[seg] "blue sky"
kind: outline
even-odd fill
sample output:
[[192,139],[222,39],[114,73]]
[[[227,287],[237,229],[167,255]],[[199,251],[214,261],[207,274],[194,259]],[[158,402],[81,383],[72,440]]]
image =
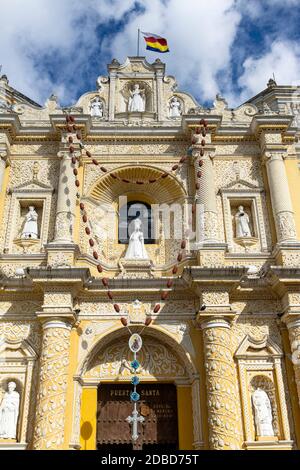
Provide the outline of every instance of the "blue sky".
[[[106,73],[106,64],[116,57],[122,63],[128,55],[136,55],[136,37],[138,28],[162,35],[168,39],[171,52],[158,57],[167,63],[167,74],[176,76],[180,89],[192,93],[201,105],[210,103],[219,91],[233,108],[265,88],[267,82],[274,72],[278,84],[300,84],[300,0],[168,0],[0,0],[1,27],[0,32],[0,62],[3,66],[2,72],[7,74],[11,85],[31,98],[43,104],[52,93],[57,94],[62,105],[74,104],[81,94],[94,89],[96,78]],[[141,55],[145,55],[149,62],[153,62],[159,54],[146,51],[142,39],[141,46]]]

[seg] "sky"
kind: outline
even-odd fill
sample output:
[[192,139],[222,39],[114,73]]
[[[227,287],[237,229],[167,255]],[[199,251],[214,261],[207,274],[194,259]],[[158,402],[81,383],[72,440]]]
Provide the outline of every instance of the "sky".
[[137,30],[147,31],[166,37],[171,51],[165,55],[147,51],[142,38],[140,52],[151,64],[159,57],[167,66],[167,74],[175,76],[180,90],[190,92],[201,105],[209,105],[218,93],[225,97],[230,107],[238,106],[264,89],[268,81],[274,74],[278,85],[300,85],[300,0],[0,0],[0,63],[12,86],[30,98],[43,105],[52,92],[58,96],[60,104],[64,106],[74,104],[81,95],[96,88],[95,82],[98,76],[107,74],[107,65],[114,57],[122,64],[127,57],[137,54]]

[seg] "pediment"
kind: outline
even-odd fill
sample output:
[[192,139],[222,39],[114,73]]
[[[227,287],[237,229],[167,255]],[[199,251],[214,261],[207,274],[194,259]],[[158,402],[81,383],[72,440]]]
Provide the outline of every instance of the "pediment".
[[17,186],[13,188],[11,188],[11,192],[52,192],[53,188],[52,187],[41,182],[37,180],[31,180]]
[[254,338],[249,335],[247,335],[243,340],[237,349],[235,355],[236,358],[241,359],[248,359],[252,357],[266,357],[270,356],[274,358],[275,357],[282,357],[283,353],[279,346],[276,344],[267,336],[259,340]]
[[[114,67],[123,74],[123,73],[130,74],[134,74],[134,77],[137,72],[140,73],[144,73],[142,72],[149,74],[149,72],[154,74],[155,72],[155,68],[152,64],[148,63],[145,57],[127,57],[124,63],[122,64],[113,61],[109,66],[109,68]],[[163,65],[160,61],[156,63]]]
[[17,340],[19,339],[13,340],[1,338],[0,343],[0,359],[4,358],[5,359],[29,359],[36,358],[36,353],[32,346],[30,345],[28,341],[24,340]]
[[248,190],[252,190],[259,191],[262,189],[255,185],[243,179],[238,179],[230,183],[226,186],[220,190],[222,192],[231,191]]

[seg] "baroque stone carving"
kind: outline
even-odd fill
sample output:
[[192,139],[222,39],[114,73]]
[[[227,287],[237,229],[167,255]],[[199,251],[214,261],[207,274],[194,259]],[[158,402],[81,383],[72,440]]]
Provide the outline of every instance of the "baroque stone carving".
[[[143,337],[144,342],[143,347],[139,354],[139,360],[141,367],[138,372],[141,377],[154,378],[160,378],[168,376],[174,378],[182,378],[187,376],[186,368],[174,354],[169,347],[149,337]],[[131,377],[130,361],[132,360],[132,354],[129,350],[127,340],[122,339],[118,344],[114,343],[107,346],[101,351],[96,356],[88,367],[86,377],[112,378],[114,379],[124,377]]]
[[282,212],[277,214],[277,225],[279,232],[279,236],[280,240],[295,239],[296,239],[297,235],[296,234],[296,229],[294,217],[292,213],[286,212],[284,213]]
[[35,450],[41,449],[62,449],[64,441],[64,430],[68,374],[69,358],[70,332],[68,328],[54,327],[44,329],[40,368],[39,387],[37,395],[36,416],[33,446]]
[[300,403],[300,358],[299,360],[300,352],[299,354],[300,348],[300,327],[299,322],[295,322],[297,323],[294,325],[292,323],[289,327],[289,334],[292,353],[293,364],[294,368],[296,385],[297,387],[299,405]]
[[231,347],[231,333],[229,329],[215,326],[211,328],[207,327],[203,331],[204,338],[205,358],[206,379],[208,410],[209,438],[209,444],[211,449],[218,450],[223,450],[227,449],[231,450],[239,448],[239,441],[238,418],[236,405],[237,387]]
[[[21,342],[26,339],[33,347],[36,352],[38,352],[40,348],[41,337],[39,324],[33,321],[22,322],[16,321],[3,321],[0,325],[0,339],[6,341]],[[5,306],[3,302],[1,305],[1,310],[3,310],[5,314],[9,309],[13,307],[15,313],[30,313],[34,314],[36,310],[40,307],[39,304],[32,302],[28,302],[17,300],[18,310],[16,308],[14,303],[6,303]]]

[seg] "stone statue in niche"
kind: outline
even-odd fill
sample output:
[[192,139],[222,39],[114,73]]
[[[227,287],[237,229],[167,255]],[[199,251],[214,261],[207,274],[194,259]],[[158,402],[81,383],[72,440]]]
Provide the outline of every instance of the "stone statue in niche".
[[103,117],[103,105],[102,101],[98,96],[91,101],[90,108],[90,113],[92,117]]
[[250,220],[248,214],[244,211],[244,207],[243,206],[239,206],[238,211],[235,216],[236,230],[236,238],[241,238],[250,237],[252,236],[250,226]]
[[16,382],[8,382],[8,391],[4,395],[3,399],[0,406],[0,438],[5,439],[16,439],[17,428],[17,424],[19,412],[20,396],[16,389]]
[[145,90],[139,88],[139,84],[135,84],[133,88],[133,90],[129,90],[130,94],[128,105],[128,111],[131,112],[144,112],[145,110]]
[[256,431],[256,435],[259,437],[273,437],[274,435],[272,410],[271,403],[269,398],[266,392],[260,388],[257,388],[252,395],[252,401],[254,410],[254,414]]
[[176,96],[174,96],[171,100],[169,106],[169,116],[172,117],[180,117],[182,113],[181,107],[181,103],[180,102]]
[[147,252],[144,245],[144,238],[142,228],[142,220],[138,217],[132,221],[133,227],[133,231],[130,237],[129,241],[129,245],[125,255],[125,259],[149,259]]
[[38,215],[36,211],[34,206],[29,206],[28,211],[28,212],[25,217],[25,222],[21,237],[21,238],[26,239],[38,239]]

